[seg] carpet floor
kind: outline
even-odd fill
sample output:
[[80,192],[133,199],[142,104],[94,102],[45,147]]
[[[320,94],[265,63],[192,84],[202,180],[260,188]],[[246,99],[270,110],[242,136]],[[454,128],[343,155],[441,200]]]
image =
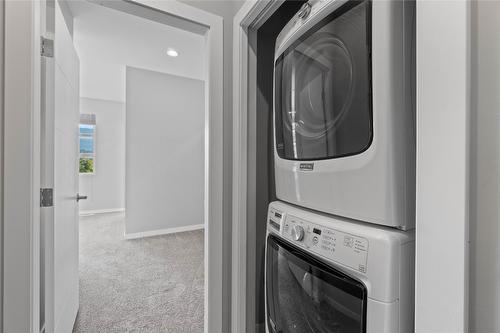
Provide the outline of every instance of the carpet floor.
[[124,240],[124,214],[103,214],[80,218],[80,308],[73,332],[80,333],[150,332],[155,333],[192,333],[203,332],[204,301],[204,238],[203,231],[193,231],[133,240]]

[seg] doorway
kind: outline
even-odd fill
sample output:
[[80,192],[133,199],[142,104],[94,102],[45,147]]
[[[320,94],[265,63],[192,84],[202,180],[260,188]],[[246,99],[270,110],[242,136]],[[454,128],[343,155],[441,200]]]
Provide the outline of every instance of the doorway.
[[[44,314],[40,322],[47,332],[79,332],[107,330],[117,332],[146,327],[152,330],[203,331],[203,228],[204,151],[204,129],[205,41],[203,35],[192,33],[121,11],[87,2],[55,2],[54,53],[45,55],[43,62],[46,86],[45,97],[54,92],[54,99],[46,98],[41,120],[44,124],[42,182],[54,181],[54,215],[42,217],[42,279],[41,308]],[[75,217],[75,209],[79,210],[81,218]],[[78,142],[74,131],[78,127]],[[187,231],[198,230],[196,234]]]
[[[215,15],[192,9],[188,6],[175,3],[162,2],[154,5],[156,12],[162,14],[155,17],[166,15],[177,19],[176,24],[179,24],[179,18],[188,18],[190,22],[203,26],[206,44],[205,57],[207,62],[206,73],[208,79],[204,89],[205,93],[205,109],[204,116],[206,123],[204,137],[211,145],[205,144],[203,149],[206,159],[204,172],[205,178],[204,185],[201,191],[204,196],[203,219],[207,226],[206,239],[203,246],[206,254],[204,259],[205,281],[205,303],[209,305],[204,307],[204,331],[220,331],[220,322],[219,318],[222,314],[222,241],[222,201],[219,195],[222,183],[222,56],[222,19]],[[33,252],[17,256],[16,262],[5,261],[5,288],[10,291],[4,294],[4,319],[4,329],[11,331],[39,332],[40,315],[44,314],[38,301],[41,283],[47,283],[37,273],[41,251],[37,241],[40,232],[38,228],[40,215],[50,215],[54,213],[54,207],[38,207],[39,202],[34,195],[25,197],[26,203],[37,204],[32,209],[25,228],[9,229],[9,223],[16,220],[8,220],[5,226],[9,241],[4,243],[5,255],[9,256],[17,248],[33,249]],[[17,35],[25,33],[27,41],[39,40],[41,34],[50,44],[44,44],[46,40],[33,44],[43,47],[42,52],[51,48],[50,41],[54,31],[49,29],[55,7],[54,2],[31,2],[20,5],[6,6],[6,15],[10,14],[9,19],[6,44],[9,51],[5,66],[13,69],[29,59],[30,64],[39,63],[41,57],[39,49],[30,53],[23,45],[11,45],[9,31],[17,30]],[[39,164],[34,157],[41,155],[40,138],[43,137],[45,128],[41,126],[42,136],[36,128],[37,120],[34,127],[15,126],[17,134],[33,140],[26,149],[21,144],[15,156],[4,155],[9,162],[9,166],[5,176],[13,181],[18,177],[25,180],[23,185],[40,195],[40,178],[21,175],[25,169],[31,169],[29,175],[40,174]],[[6,91],[16,91],[26,88],[20,83],[30,81],[30,92],[26,91],[24,96],[30,96],[34,102],[27,109],[17,108],[17,117],[22,114],[30,119],[39,119],[40,103],[35,102],[42,94],[32,92],[42,88],[40,77],[41,69],[38,65],[40,71],[26,72],[26,77],[19,75],[19,80],[8,83]],[[31,266],[27,280],[19,280],[18,277],[25,276],[19,269]],[[42,28],[31,21],[33,14],[42,18]],[[26,51],[32,56],[13,58],[11,52],[22,54]],[[14,172],[13,166],[24,161],[24,168]],[[19,156],[25,153],[31,156],[28,163]],[[8,197],[13,189],[5,185],[5,192]],[[74,202],[82,194],[73,193],[71,198]],[[28,28],[20,30],[15,29],[18,23]],[[13,302],[17,299],[26,299],[30,302]],[[7,116],[6,126],[13,120]],[[6,132],[7,141],[13,138]],[[56,190],[54,197],[56,202],[58,194]],[[21,205],[24,201],[20,200],[17,204]],[[19,19],[14,23],[11,19]],[[142,2],[140,8],[144,10]],[[30,133],[22,131],[27,129]]]
[[[204,168],[204,129],[205,41],[203,35],[180,29],[117,9],[81,1],[56,3],[56,55],[76,53],[75,63],[79,63],[79,198],[78,207],[80,215],[79,230],[79,306],[74,332],[105,331],[125,331],[139,327],[154,331],[203,332],[204,285],[203,270],[204,236],[203,206]],[[59,296],[56,286],[54,300],[55,314],[53,320],[54,331],[67,331],[59,317],[70,317],[69,313],[57,312],[62,304],[76,303],[76,297],[71,301],[68,293]],[[57,200],[53,231],[58,232],[59,225],[68,225],[68,220],[61,221]],[[61,174],[56,163],[55,188],[61,198]],[[54,278],[63,281],[72,280],[67,272],[58,273],[56,261]],[[65,119],[61,113],[56,102],[56,124]],[[56,77],[56,100],[61,85]],[[57,139],[55,145],[56,162],[59,146]],[[65,252],[71,252],[70,244]]]

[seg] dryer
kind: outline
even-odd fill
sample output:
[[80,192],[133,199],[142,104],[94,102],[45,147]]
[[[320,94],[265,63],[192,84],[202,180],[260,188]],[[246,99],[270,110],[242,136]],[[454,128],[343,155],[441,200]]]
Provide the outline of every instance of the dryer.
[[281,202],[274,202],[269,205],[267,225],[266,263],[265,267],[266,333],[381,333],[412,333],[414,324],[414,231],[403,232],[396,229],[361,223],[352,222],[303,209]]
[[322,212],[407,230],[414,228],[415,206],[415,2],[410,0],[371,0],[356,1],[334,0],[310,0],[283,29],[277,39],[275,52],[274,95],[274,152],[276,193],[278,199]]

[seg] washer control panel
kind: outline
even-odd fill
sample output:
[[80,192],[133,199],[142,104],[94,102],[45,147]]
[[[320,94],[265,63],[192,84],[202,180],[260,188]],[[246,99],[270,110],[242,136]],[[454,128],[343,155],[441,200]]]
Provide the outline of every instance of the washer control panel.
[[270,207],[268,213],[268,226],[273,230],[278,233],[281,233],[281,228],[283,217],[283,212],[280,211],[272,207]]
[[363,273],[367,273],[368,240],[362,237],[319,225],[302,219],[289,214],[283,217],[283,213],[271,207],[268,214],[268,225],[270,230],[280,235],[294,244],[320,256],[349,267]]

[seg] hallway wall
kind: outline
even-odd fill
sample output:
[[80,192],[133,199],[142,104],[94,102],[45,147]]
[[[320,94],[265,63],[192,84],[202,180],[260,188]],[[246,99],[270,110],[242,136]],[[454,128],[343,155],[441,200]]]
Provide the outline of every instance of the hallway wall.
[[500,332],[500,326],[500,263],[498,259],[500,255],[500,207],[498,203],[500,198],[500,52],[500,23],[498,19],[500,15],[500,1],[473,1],[471,27],[472,72],[471,91],[472,110],[471,129],[471,167],[470,250],[470,332]]

